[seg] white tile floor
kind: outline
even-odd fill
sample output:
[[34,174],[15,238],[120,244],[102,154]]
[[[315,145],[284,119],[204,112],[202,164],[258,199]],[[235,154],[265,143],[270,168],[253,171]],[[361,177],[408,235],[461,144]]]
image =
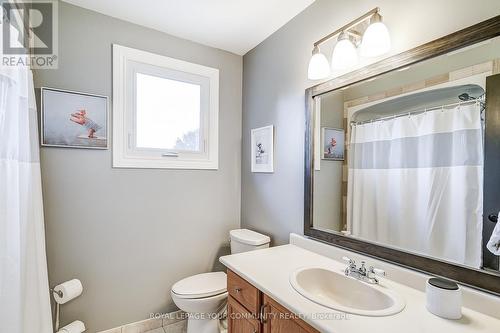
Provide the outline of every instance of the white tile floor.
[[164,329],[162,327],[152,330],[145,332],[148,333],[165,333]]
[[146,333],[186,333],[187,329],[187,321],[183,320],[169,325],[145,332]]

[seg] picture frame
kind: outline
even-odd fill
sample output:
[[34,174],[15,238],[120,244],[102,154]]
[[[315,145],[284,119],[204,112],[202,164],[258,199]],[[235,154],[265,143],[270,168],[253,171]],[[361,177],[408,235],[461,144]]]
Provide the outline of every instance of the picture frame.
[[322,127],[322,160],[344,161],[345,157],[345,130],[341,128]]
[[270,173],[274,172],[274,126],[272,125],[263,127],[257,128],[251,130],[251,172],[256,173]]
[[99,149],[103,150],[109,148],[109,100],[108,96],[47,87],[41,87],[40,91],[41,99],[41,146],[52,147],[80,148],[89,149]]

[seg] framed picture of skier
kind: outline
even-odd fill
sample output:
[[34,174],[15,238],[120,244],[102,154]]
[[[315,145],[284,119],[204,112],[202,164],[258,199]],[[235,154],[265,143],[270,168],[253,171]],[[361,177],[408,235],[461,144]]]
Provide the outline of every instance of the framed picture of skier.
[[323,127],[322,131],[323,143],[323,150],[322,159],[327,160],[334,160],[343,161],[345,153],[345,133],[344,129]]
[[104,96],[86,93],[43,87],[41,91],[41,146],[65,147],[99,149],[108,149],[108,97]]

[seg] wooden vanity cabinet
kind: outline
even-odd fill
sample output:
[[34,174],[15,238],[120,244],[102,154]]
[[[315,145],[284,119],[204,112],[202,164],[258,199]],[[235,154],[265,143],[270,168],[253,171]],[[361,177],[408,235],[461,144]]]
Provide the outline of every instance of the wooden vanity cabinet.
[[248,282],[233,272],[229,270],[227,274],[227,286],[228,294],[241,304],[245,308],[252,314],[256,316],[258,315],[261,307],[261,298],[260,291]]
[[263,333],[320,333],[308,324],[299,318],[268,296],[263,294],[264,319],[263,321]]
[[228,333],[320,333],[318,331],[296,316],[291,312],[232,271],[228,270],[228,279],[227,284],[229,296],[228,299]]
[[228,315],[227,324],[229,333],[261,333],[261,322],[247,310],[237,301],[233,297],[229,296],[228,299],[227,309]]

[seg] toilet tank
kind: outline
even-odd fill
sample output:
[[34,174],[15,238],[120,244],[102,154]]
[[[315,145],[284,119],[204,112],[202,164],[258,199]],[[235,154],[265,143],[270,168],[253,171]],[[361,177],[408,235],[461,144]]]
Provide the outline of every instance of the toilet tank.
[[230,236],[231,252],[232,254],[250,251],[269,247],[270,239],[268,236],[246,229],[237,229],[230,231]]

